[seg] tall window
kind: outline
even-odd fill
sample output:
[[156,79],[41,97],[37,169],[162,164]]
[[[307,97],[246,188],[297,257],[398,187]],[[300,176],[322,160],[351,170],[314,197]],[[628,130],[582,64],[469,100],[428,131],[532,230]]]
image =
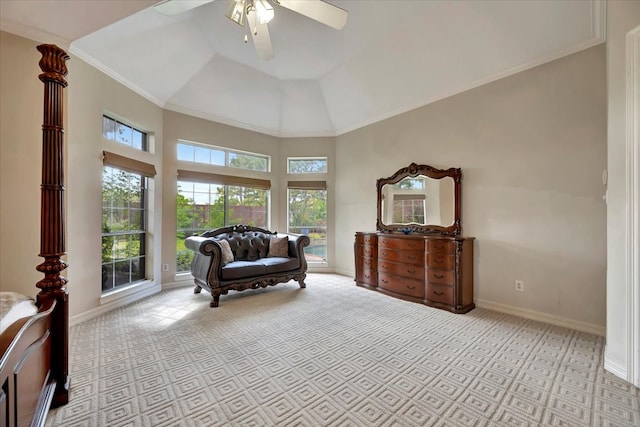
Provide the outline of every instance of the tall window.
[[288,186],[288,231],[294,233],[308,235],[311,241],[309,246],[305,248],[305,255],[308,263],[324,263],[327,259],[327,196],[326,183],[323,181],[289,181]]
[[[269,181],[222,176],[185,171],[179,171],[177,202],[177,221],[176,272],[188,272],[194,254],[184,246],[186,237],[219,227],[241,224],[268,228],[269,196]],[[198,178],[209,178],[209,183]]]
[[128,172],[111,166],[106,166],[103,170],[103,179],[102,196],[103,200],[102,219],[102,292],[107,291],[145,279],[146,261],[147,178],[141,174]]
[[425,183],[424,178],[406,178],[394,185],[394,191],[398,193],[393,195],[393,223],[407,224],[412,223],[422,224],[425,222],[426,208]]

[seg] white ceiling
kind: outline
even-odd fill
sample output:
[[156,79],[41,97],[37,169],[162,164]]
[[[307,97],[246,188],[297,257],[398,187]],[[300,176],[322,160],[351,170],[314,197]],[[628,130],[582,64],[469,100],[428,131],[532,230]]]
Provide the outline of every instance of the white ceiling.
[[161,15],[151,7],[157,0],[29,1],[4,1],[0,2],[0,29],[41,41],[69,46],[70,51],[158,105],[167,109],[277,136],[335,136],[597,44],[604,42],[604,0],[429,1],[411,0],[327,0],[350,12],[345,29],[337,31],[275,4],[275,19],[268,25],[276,58],[269,61],[258,60],[250,36],[247,45],[242,40],[247,31],[225,18],[228,0],[217,0],[174,17]]

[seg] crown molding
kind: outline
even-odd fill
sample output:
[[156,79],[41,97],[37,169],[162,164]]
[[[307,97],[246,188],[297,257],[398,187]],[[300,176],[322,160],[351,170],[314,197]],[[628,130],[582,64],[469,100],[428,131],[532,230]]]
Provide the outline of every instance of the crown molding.
[[81,49],[78,48],[72,43],[70,47],[69,52],[90,65],[126,87],[159,107],[164,107],[165,102],[154,96],[148,92],[136,85],[126,78],[92,57]]

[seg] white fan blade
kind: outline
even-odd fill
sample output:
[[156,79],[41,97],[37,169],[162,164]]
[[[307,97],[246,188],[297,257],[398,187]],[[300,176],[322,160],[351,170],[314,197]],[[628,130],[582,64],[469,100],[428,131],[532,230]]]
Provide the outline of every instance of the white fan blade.
[[274,54],[268,30],[267,24],[261,24],[256,18],[255,11],[251,10],[247,12],[247,22],[249,26],[257,53],[259,58],[263,60],[269,60],[273,58]]
[[155,9],[162,14],[172,16],[192,9],[211,2],[215,0],[165,0],[153,6]]
[[340,30],[345,26],[348,16],[348,12],[345,10],[320,0],[274,0],[280,5],[333,28]]

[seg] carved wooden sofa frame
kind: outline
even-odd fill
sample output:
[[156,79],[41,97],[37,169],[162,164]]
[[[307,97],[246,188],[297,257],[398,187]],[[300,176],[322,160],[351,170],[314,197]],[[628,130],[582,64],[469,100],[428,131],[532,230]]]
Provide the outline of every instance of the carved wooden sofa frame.
[[[242,225],[235,225],[205,232],[198,236],[188,237],[185,242],[187,248],[195,252],[191,266],[191,270],[195,284],[194,293],[199,293],[204,287],[213,297],[210,307],[218,307],[220,295],[226,295],[230,290],[241,291],[248,289],[264,288],[296,279],[301,289],[305,287],[307,264],[304,254],[304,247],[309,246],[310,240],[306,235],[273,232],[261,228]],[[288,257],[270,257],[269,245],[273,237],[288,237]],[[221,240],[228,241],[235,260],[224,265],[223,261]]]

